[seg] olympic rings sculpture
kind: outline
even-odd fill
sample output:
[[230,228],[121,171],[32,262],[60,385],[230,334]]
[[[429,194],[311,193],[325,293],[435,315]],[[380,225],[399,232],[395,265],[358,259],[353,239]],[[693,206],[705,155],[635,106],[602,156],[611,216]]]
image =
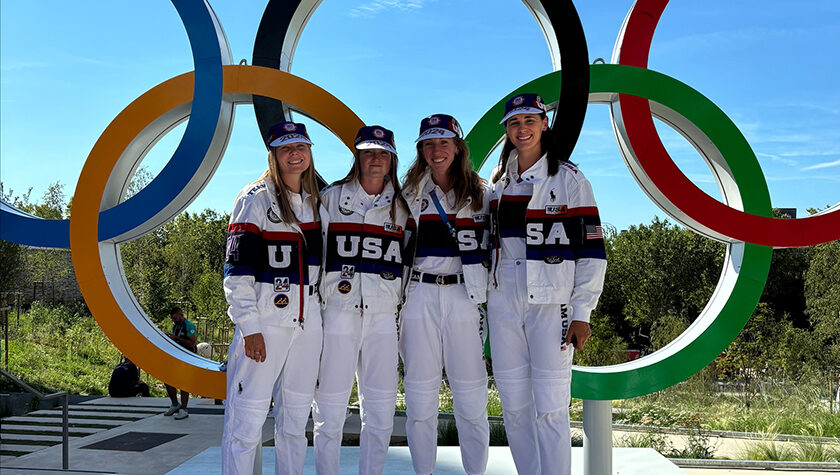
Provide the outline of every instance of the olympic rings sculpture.
[[[574,397],[593,400],[628,398],[650,393],[680,382],[708,364],[734,340],[754,310],[766,281],[773,247],[807,246],[840,239],[840,203],[813,217],[793,220],[773,220],[766,182],[748,142],[723,112],[698,92],[668,76],[646,69],[651,40],[668,0],[638,0],[626,17],[610,65],[589,65],[583,29],[572,1],[523,0],[545,34],[556,70],[511,92],[488,110],[467,135],[475,169],[481,167],[504,133],[497,121],[506,99],[523,91],[539,92],[556,111],[554,124],[561,133],[560,145],[569,157],[578,139],[588,103],[609,104],[619,147],[626,164],[641,187],[668,215],[696,232],[728,244],[721,280],[703,312],[683,334],[659,351],[635,361],[607,367],[575,367],[571,390]],[[323,89],[288,73],[301,31],[321,0],[269,1],[260,24],[251,66],[232,66],[229,46],[215,14],[206,0],[172,0],[188,34],[196,70],[160,83],[131,103],[111,122],[93,148],[77,182],[71,221],[39,220],[0,201],[0,238],[35,247],[70,247],[77,279],[93,316],[118,349],[152,375],[197,394],[223,399],[225,390],[224,374],[216,363],[177,347],[149,321],[131,292],[120,264],[119,243],[144,235],[167,222],[189,205],[214,173],[226,149],[236,104],[253,103],[261,131],[297,110],[321,123],[351,148],[355,131],[364,124],[350,109]],[[654,115],[673,127],[695,146],[710,167],[723,193],[722,204],[695,187],[672,162],[652,125]],[[186,132],[168,165],[145,189],[122,203],[128,183],[147,152],[167,132],[188,118]]]

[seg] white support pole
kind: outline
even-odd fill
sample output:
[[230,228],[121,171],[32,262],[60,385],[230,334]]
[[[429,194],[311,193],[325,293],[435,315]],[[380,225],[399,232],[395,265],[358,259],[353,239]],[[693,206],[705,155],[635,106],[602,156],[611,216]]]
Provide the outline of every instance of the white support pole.
[[584,475],[612,475],[612,411],[611,400],[583,400],[583,425]]

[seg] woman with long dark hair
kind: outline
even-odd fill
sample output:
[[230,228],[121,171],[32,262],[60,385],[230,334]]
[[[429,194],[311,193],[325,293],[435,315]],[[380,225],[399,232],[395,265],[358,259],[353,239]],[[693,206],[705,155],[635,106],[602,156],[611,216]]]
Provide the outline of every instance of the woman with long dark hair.
[[411,212],[406,231],[410,233],[408,249],[410,272],[407,276],[406,295],[400,316],[400,349],[405,368],[406,431],[415,473],[432,474],[436,458],[439,388],[444,367],[453,396],[454,411],[464,469],[469,474],[479,474],[485,471],[488,455],[489,429],[486,411],[487,397],[487,377],[483,354],[483,324],[478,305],[486,301],[489,224],[489,192],[470,165],[468,149],[457,121],[449,115],[435,114],[421,121],[416,158],[405,177],[404,194]]
[[582,348],[590,334],[588,322],[602,289],[606,262],[600,219],[590,184],[577,167],[556,153],[544,103],[537,94],[520,94],[507,101],[503,120],[506,136],[499,164],[492,174],[493,198],[492,202],[493,242],[488,312],[493,374],[500,396],[509,446],[518,472],[522,474],[568,474],[570,470],[569,402],[573,348]]
[[356,377],[361,410],[359,474],[382,474],[392,431],[398,379],[398,360],[396,316],[401,294],[403,271],[402,250],[407,211],[396,176],[398,162],[392,131],[379,126],[369,126],[359,130],[356,137],[353,165],[347,176],[321,192],[323,203],[330,217],[326,229],[326,260],[322,289],[325,305],[323,312],[324,343],[314,409],[314,446],[317,472],[322,475],[338,474],[341,442],[348,401]]
[[319,193],[312,161],[311,142],[303,124],[285,122],[271,127],[266,142],[269,147],[268,170],[255,182],[242,189],[235,201],[228,229],[224,288],[229,307],[228,314],[237,327],[229,350],[227,369],[227,397],[222,445],[223,474],[253,474],[255,451],[261,449],[261,434],[272,396],[274,400],[276,474],[298,474],[303,470],[306,448],[305,426],[309,415],[317,378],[322,344],[321,310],[316,290],[321,267],[323,248],[319,207]]

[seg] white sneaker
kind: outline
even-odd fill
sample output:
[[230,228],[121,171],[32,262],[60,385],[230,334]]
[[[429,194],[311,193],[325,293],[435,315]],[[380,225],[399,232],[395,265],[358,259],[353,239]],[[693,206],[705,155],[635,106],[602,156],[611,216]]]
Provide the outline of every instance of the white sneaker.
[[175,420],[181,420],[185,419],[189,417],[189,415],[186,409],[178,409],[178,410],[174,417]]
[[163,414],[166,416],[171,416],[180,410],[180,405],[176,405],[169,406],[171,407]]

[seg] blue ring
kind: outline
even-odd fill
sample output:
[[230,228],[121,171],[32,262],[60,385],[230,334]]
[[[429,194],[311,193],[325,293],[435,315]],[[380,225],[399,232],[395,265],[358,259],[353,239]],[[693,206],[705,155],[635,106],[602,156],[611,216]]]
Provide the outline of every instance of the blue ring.
[[[147,221],[168,205],[189,182],[192,177],[198,170],[211,144],[221,110],[223,86],[222,59],[222,46],[219,41],[211,9],[204,0],[172,0],[188,35],[194,62],[195,76],[194,93],[191,112],[184,135],[168,163],[153,181],[130,199],[100,213],[98,240],[103,241],[125,233]],[[7,208],[7,203],[0,210],[0,239],[35,247],[58,248],[69,248],[69,220],[51,220],[39,218]]]

